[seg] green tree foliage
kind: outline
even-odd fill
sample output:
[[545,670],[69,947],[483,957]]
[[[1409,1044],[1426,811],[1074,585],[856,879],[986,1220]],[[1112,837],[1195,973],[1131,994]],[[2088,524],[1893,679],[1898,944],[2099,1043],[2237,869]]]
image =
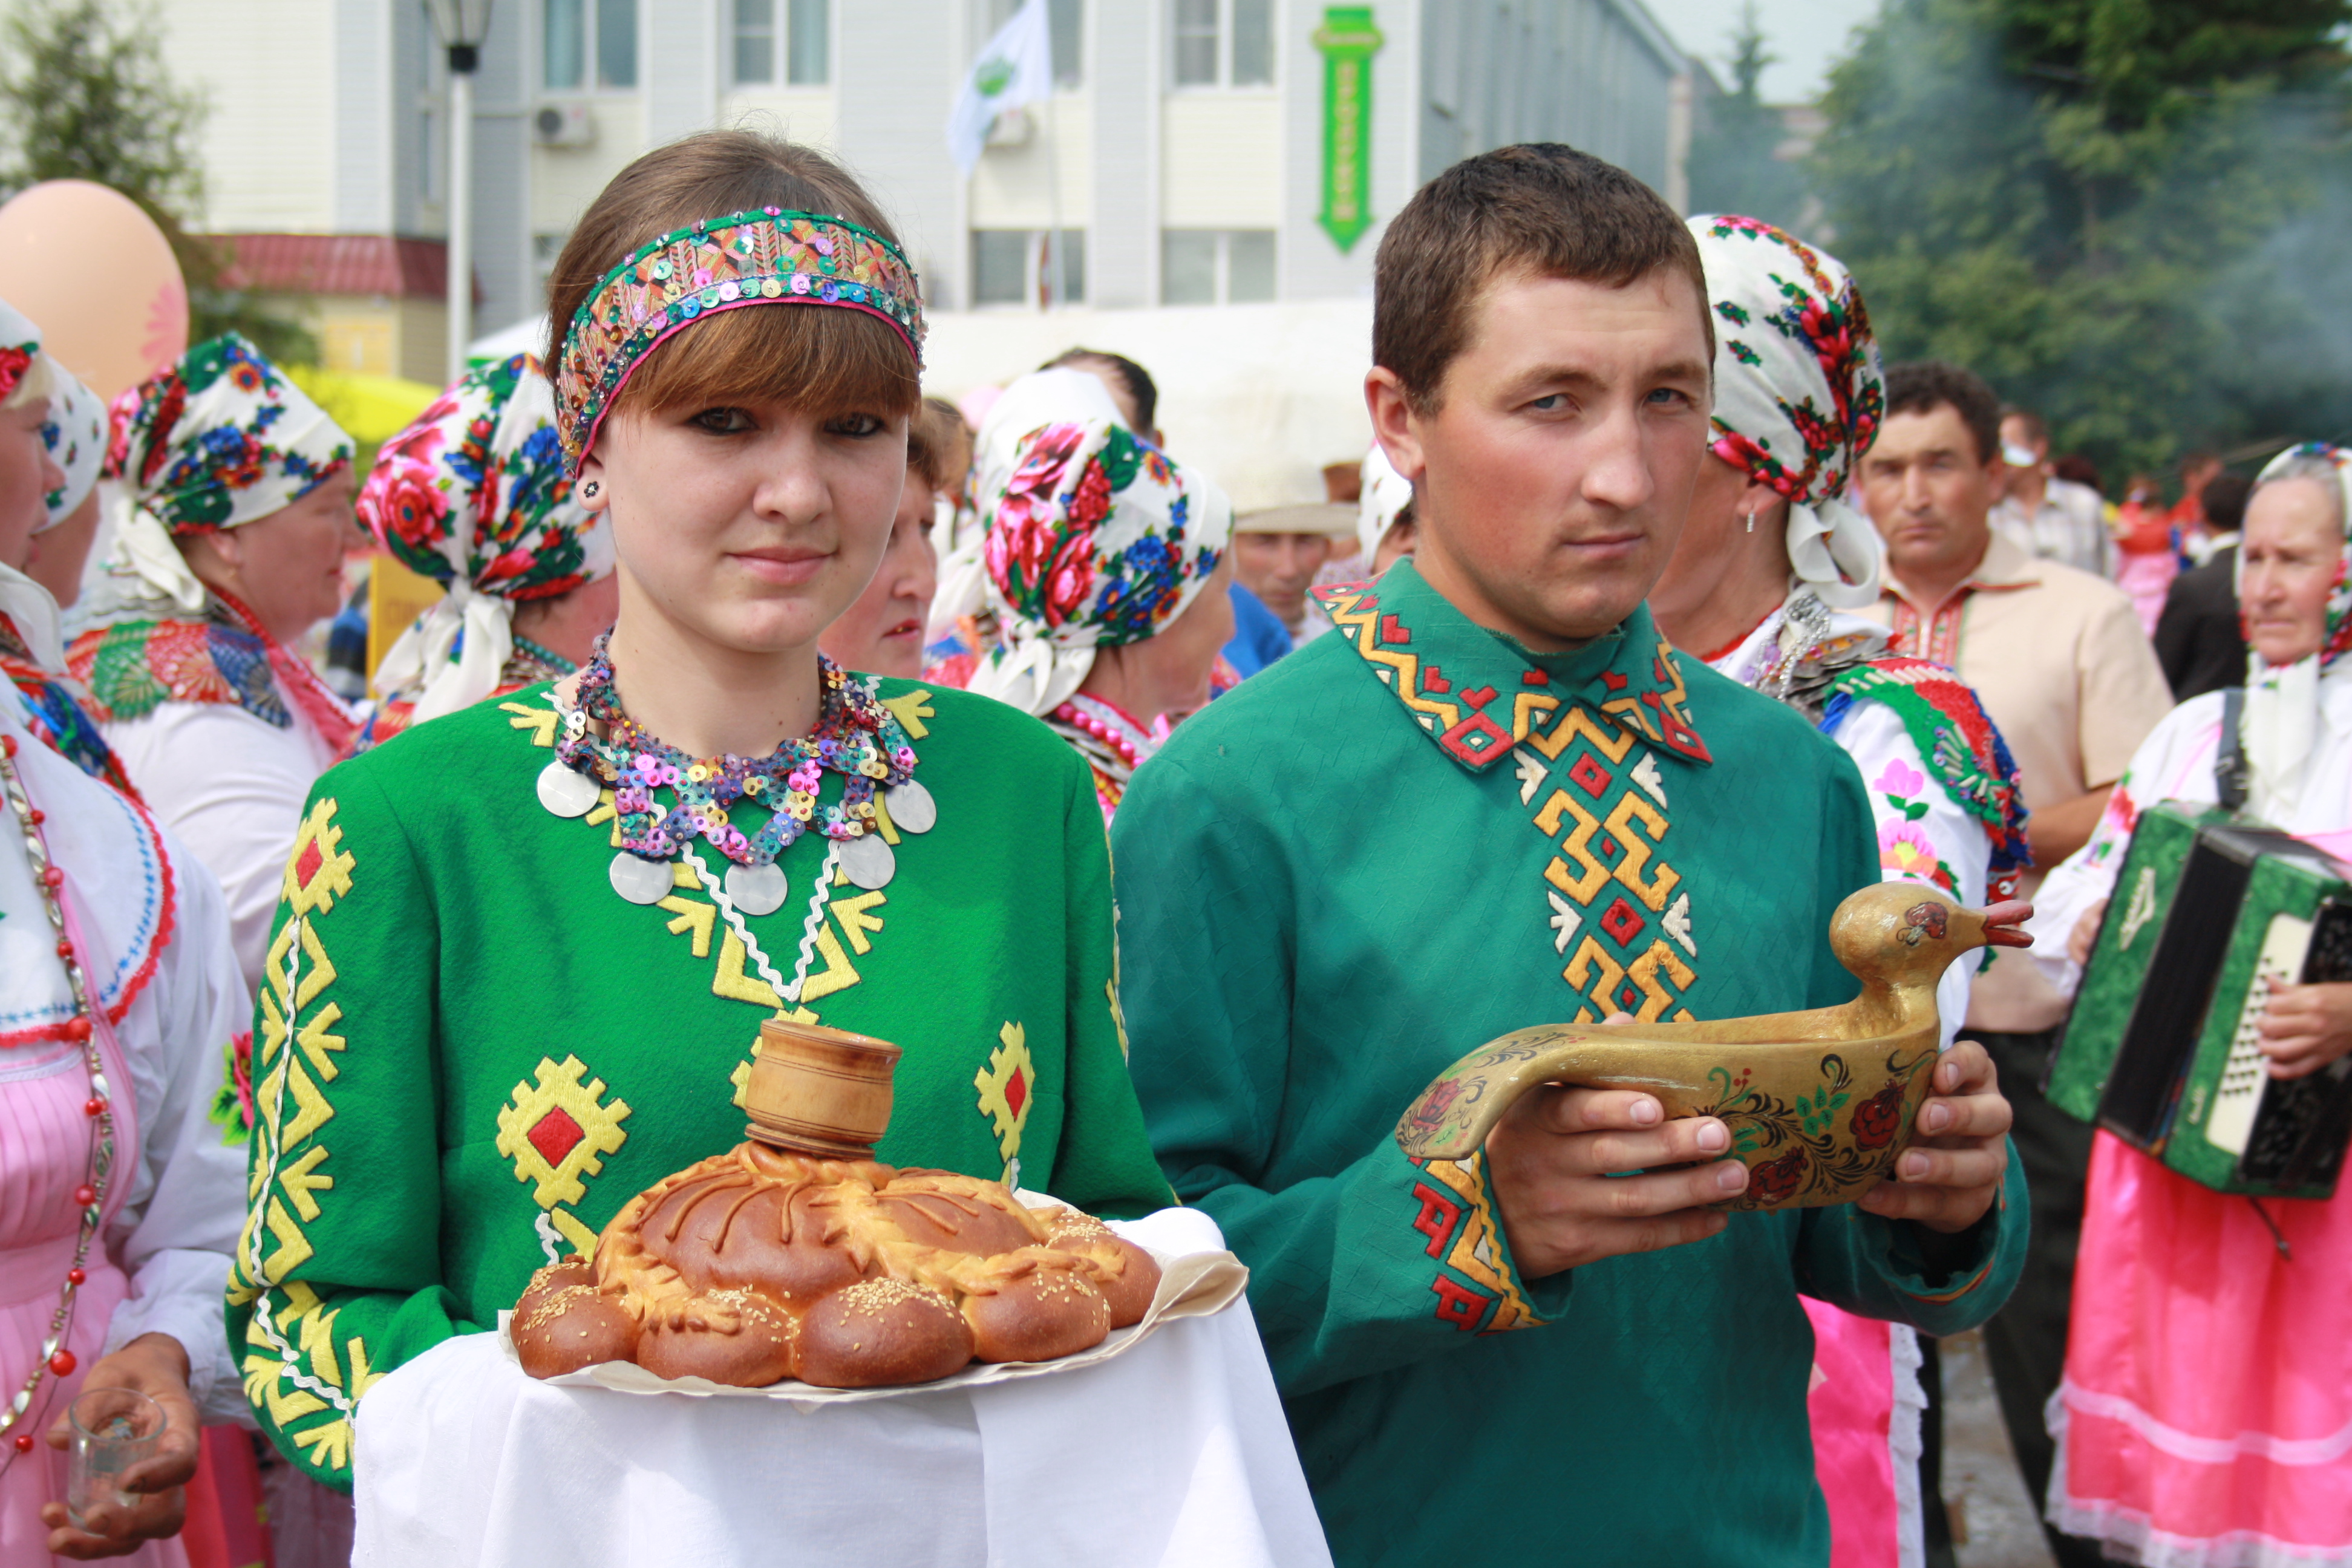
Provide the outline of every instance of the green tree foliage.
[[192,231],[203,197],[202,168],[194,146],[205,110],[201,99],[173,84],[158,45],[162,28],[149,12],[120,12],[103,0],[22,0],[0,18],[0,142],[5,142],[0,189],[15,191],[46,180],[77,178],[106,184],[135,201],[164,231],[189,289],[192,342],[234,329],[243,332],[280,363],[316,363],[317,341],[302,324],[221,282],[233,260],[225,245]]
[[2009,398],[2044,413],[2059,449],[2085,451],[2107,475],[2161,468],[2187,447],[2339,436],[2352,429],[2352,333],[2340,307],[2352,270],[2339,240],[2352,208],[2343,57],[2333,37],[2352,16],[2348,0],[1890,0],[1832,76],[1811,174],[1826,210],[1822,238],[1856,271],[1889,359],[1938,357],[1972,366]]
[[1762,101],[1759,86],[1763,70],[1774,61],[1750,2],[1731,36],[1733,90],[1706,105],[1706,125],[1693,138],[1688,164],[1692,209],[1697,213],[1737,213],[1792,228],[1803,222],[1807,201],[1805,176],[1798,165],[1775,155],[1787,135],[1779,112]]

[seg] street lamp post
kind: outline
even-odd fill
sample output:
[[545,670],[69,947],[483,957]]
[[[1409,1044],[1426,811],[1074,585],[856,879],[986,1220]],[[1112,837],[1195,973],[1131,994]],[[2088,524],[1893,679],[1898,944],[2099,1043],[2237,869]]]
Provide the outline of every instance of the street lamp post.
[[472,89],[480,47],[488,26],[491,0],[424,0],[436,35],[446,52],[448,73],[448,147],[446,275],[447,342],[446,380],[454,381],[465,373],[471,337],[472,275],[471,256]]

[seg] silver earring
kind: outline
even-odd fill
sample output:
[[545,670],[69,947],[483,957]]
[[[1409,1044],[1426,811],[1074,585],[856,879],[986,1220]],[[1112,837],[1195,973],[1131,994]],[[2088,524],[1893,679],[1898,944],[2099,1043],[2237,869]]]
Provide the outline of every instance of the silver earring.
[[1758,512],[1752,510],[1745,514],[1746,531],[1751,533],[1755,531]]
[[583,499],[592,500],[597,499],[601,493],[601,481],[591,479],[584,482],[582,487],[582,492]]

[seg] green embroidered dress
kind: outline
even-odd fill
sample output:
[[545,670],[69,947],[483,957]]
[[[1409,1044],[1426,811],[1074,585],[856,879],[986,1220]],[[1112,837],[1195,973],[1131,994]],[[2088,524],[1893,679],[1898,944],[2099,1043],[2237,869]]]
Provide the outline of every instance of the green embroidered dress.
[[1251,1300],[1339,1563],[1822,1564],[1830,1544],[1805,1415],[1812,1338],[1797,1291],[1942,1334],[1981,1321],[2007,1294],[2023,1246],[2022,1178],[2012,1160],[2002,1205],[1961,1240],[1957,1271],[1930,1271],[1916,1230],[1848,1207],[1736,1215],[1707,1242],[1528,1280],[1516,1270],[1485,1183],[1483,1162],[1410,1162],[1391,1138],[1399,1112],[1445,1065],[1489,1038],[1525,1026],[1626,1011],[1645,1017],[1721,1017],[1833,1004],[1856,989],[1826,948],[1827,920],[1843,895],[1879,879],[1869,808],[1851,762],[1798,715],[1666,649],[1644,608],[1584,650],[1536,657],[1466,621],[1404,562],[1371,587],[1320,590],[1337,628],[1191,718],[1133,781],[1114,830],[1133,1069],[1160,1158],[1182,1196],[1208,1210],[1252,1271]]
[[[535,793],[560,721],[545,685],[409,730],[328,773],[315,787],[289,865],[257,1017],[250,1211],[230,1283],[229,1331],[257,1415],[281,1449],[329,1484],[349,1488],[353,1409],[374,1381],[451,1334],[488,1331],[542,1263],[585,1247],[625,1201],[667,1174],[741,1141],[745,1116],[733,1102],[757,1033],[806,957],[797,1015],[901,1044],[894,1117],[878,1158],[1020,1181],[1108,1216],[1132,1216],[1169,1203],[1121,1058],[1105,837],[1087,766],[1045,727],[999,702],[883,680],[878,692],[911,739],[938,818],[926,833],[891,823],[897,874],[877,891],[835,878],[821,913],[810,910],[826,840],[808,834],[778,860],[791,881],[782,908],[736,923],[681,862],[670,894],[650,906],[625,902],[609,882],[616,830],[609,791],[586,816],[553,816]],[[726,862],[697,846],[715,879]]]

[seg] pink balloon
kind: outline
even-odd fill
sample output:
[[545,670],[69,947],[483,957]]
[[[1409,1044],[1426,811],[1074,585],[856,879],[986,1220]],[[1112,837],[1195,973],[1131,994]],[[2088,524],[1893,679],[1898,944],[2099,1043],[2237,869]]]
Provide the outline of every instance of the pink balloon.
[[37,184],[0,206],[0,296],[43,329],[45,350],[108,400],[177,360],[188,347],[188,308],[184,281],[163,231],[132,201],[110,188],[88,181],[64,180]]

